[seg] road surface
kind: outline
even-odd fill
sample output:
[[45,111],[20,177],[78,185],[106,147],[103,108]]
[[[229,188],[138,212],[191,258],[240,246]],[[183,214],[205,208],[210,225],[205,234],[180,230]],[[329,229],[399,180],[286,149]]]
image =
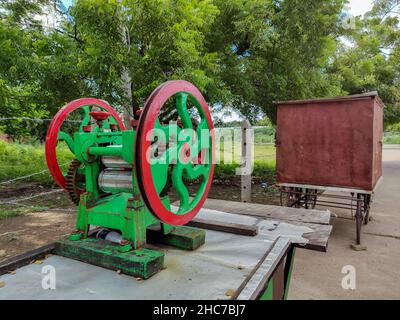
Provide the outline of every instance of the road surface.
[[[363,245],[367,246],[367,251],[357,252],[350,248],[350,244],[354,243],[355,233],[355,222],[339,218],[333,218],[331,222],[334,226],[327,253],[318,253],[300,249],[297,250],[291,287],[289,293],[289,299],[400,299],[400,171],[400,146],[385,146],[383,152],[383,172],[384,178],[376,193],[372,209],[373,222],[363,228],[362,239]],[[341,272],[345,266],[354,266],[356,290],[345,290],[342,286],[342,280],[346,275]],[[349,215],[349,212],[332,209],[332,212],[341,215]]]

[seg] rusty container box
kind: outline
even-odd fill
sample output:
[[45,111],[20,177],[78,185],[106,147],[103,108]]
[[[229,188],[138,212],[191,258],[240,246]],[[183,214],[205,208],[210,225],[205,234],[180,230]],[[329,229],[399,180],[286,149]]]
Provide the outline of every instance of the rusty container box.
[[383,117],[384,105],[376,92],[366,94],[344,97],[311,100],[278,102],[277,107],[277,134],[276,138],[277,152],[277,184],[296,184],[334,187],[373,191],[382,174]]

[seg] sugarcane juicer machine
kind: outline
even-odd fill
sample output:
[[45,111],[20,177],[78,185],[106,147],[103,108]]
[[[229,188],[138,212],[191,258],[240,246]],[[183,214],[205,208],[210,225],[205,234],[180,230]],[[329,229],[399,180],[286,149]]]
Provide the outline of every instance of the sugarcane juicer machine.
[[[142,278],[148,278],[163,268],[164,254],[153,243],[161,243],[188,250],[195,250],[205,242],[205,231],[184,226],[195,217],[206,200],[211,184],[213,175],[214,141],[212,120],[207,103],[198,89],[191,83],[180,80],[166,82],[158,87],[145,102],[144,107],[136,112],[136,120],[131,120],[131,128],[127,129],[115,110],[104,101],[92,98],[79,99],[67,104],[56,114],[49,127],[46,139],[46,159],[49,170],[56,183],[67,191],[72,201],[78,205],[77,212],[76,231],[67,238],[56,242],[56,254],[104,267]],[[57,143],[63,140],[75,157],[64,174],[57,158]],[[120,232],[121,240],[118,244],[90,237],[90,230],[101,227]],[[61,129],[71,112],[78,110],[84,115],[78,129],[72,135]],[[161,116],[167,105],[170,114],[176,114],[175,120],[165,124]],[[189,193],[188,182],[196,181],[197,191]],[[175,191],[178,204],[173,207],[170,190]],[[196,113],[197,120],[193,119]]]

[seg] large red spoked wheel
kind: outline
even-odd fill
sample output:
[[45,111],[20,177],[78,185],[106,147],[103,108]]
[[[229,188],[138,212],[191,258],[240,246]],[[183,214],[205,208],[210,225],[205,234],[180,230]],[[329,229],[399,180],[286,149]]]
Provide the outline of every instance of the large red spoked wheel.
[[79,130],[84,131],[86,127],[90,125],[91,121],[90,111],[94,107],[99,108],[108,112],[112,115],[106,125],[116,124],[119,130],[123,131],[125,128],[122,121],[115,110],[105,102],[101,100],[93,98],[83,98],[72,101],[60,109],[51,122],[46,137],[45,148],[46,160],[49,170],[55,181],[59,186],[65,189],[66,187],[66,181],[58,163],[56,151],[58,141],[62,140],[66,142],[73,154],[73,138],[69,135],[61,130],[62,125],[70,113],[80,108],[82,108],[84,112],[84,117],[80,126]]
[[[186,224],[195,217],[205,202],[211,186],[214,169],[214,137],[212,120],[207,103],[198,89],[191,83],[179,80],[167,82],[158,87],[150,96],[146,102],[140,117],[135,140],[135,167],[138,186],[144,202],[151,213],[164,223],[177,226]],[[179,209],[175,212],[171,209],[164,193],[169,181],[179,197],[180,203]],[[166,125],[160,119],[162,106],[174,107],[174,103],[179,118],[179,122],[172,122]],[[200,185],[195,195],[191,198],[185,182],[188,180],[197,180]],[[193,125],[193,111],[196,111],[200,119],[198,125]]]

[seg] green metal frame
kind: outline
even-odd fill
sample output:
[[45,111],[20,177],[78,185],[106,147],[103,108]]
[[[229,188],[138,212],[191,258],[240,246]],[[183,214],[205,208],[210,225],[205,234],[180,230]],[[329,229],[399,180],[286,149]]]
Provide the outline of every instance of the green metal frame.
[[[137,132],[133,130],[122,131],[115,125],[119,122],[111,115],[105,120],[97,119],[97,124],[92,123],[90,106],[82,106],[83,118],[78,130],[71,136],[62,130],[57,133],[57,141],[64,141],[80,163],[79,173],[85,175],[85,182],[78,185],[83,192],[80,197],[77,213],[76,232],[67,239],[57,242],[56,250],[58,254],[95,264],[99,260],[104,267],[114,269],[118,266],[127,273],[146,278],[155,273],[163,265],[163,253],[141,252],[148,240],[153,240],[188,250],[193,250],[205,243],[205,231],[197,229],[173,226],[158,220],[147,208],[142,199],[139,188],[135,170],[132,170],[132,192],[120,189],[110,190],[99,190],[98,177],[103,168],[101,156],[114,156],[122,159],[134,168],[135,140]],[[157,194],[162,204],[167,210],[172,211],[169,197],[162,192],[169,182],[167,175],[171,174],[171,182],[180,199],[180,207],[175,214],[182,215],[195,207],[199,202],[208,181],[211,166],[210,162],[193,165],[191,161],[198,155],[207,141],[202,141],[201,129],[209,129],[205,111],[195,97],[183,92],[177,92],[176,96],[176,108],[182,121],[182,127],[176,124],[163,125],[157,117],[154,128],[163,139],[153,133],[152,140],[156,149],[159,144],[168,145],[168,149],[160,156],[165,158],[151,162],[151,173]],[[121,231],[124,242],[120,246],[107,244],[98,239],[88,239],[89,227],[92,225]],[[189,100],[197,109],[201,119],[196,131],[196,138],[192,130],[185,141],[177,140],[178,136],[184,134],[193,128],[188,105]],[[201,179],[198,195],[191,200],[186,186],[183,182],[183,178],[190,179]],[[190,161],[184,162],[179,155],[185,145],[190,146]],[[171,146],[171,140],[177,139]]]
[[[292,276],[292,272],[294,263],[295,253],[296,248],[292,245],[289,250],[287,254],[284,263],[285,261],[284,270],[284,293],[282,297],[280,297],[284,300],[287,300]],[[274,300],[274,297],[278,296],[275,293],[276,288],[274,286],[274,276],[272,276],[272,277],[268,282],[265,290],[260,297],[259,300]]]
[[[134,174],[132,170],[133,193],[117,192],[102,198],[101,193],[98,187],[97,180],[100,170],[100,163],[99,158],[103,155],[109,155],[121,157],[125,161],[133,166],[133,151],[135,131],[131,131],[115,132],[77,132],[74,134],[73,145],[74,154],[79,161],[85,165],[85,193],[81,195],[78,211],[76,228],[81,236],[72,235],[72,239],[86,238],[88,233],[88,226],[91,225],[120,230],[123,238],[131,243],[133,250],[142,247],[146,242],[146,229],[152,225],[160,223],[146,208],[141,199]],[[163,233],[168,233],[176,228],[162,223],[162,227]],[[169,199],[166,196],[163,200],[164,205],[168,208],[170,207]],[[108,146],[118,146],[111,148]]]
[[[73,137],[62,131],[58,133],[58,140],[65,142],[78,161],[82,163],[80,170],[84,172],[85,178],[84,192],[81,196],[78,209],[77,224],[77,233],[70,238],[76,240],[88,237],[88,225],[93,225],[120,230],[124,239],[131,243],[132,249],[138,249],[146,243],[146,231],[148,227],[160,223],[147,209],[142,200],[134,170],[132,170],[132,193],[127,193],[122,190],[114,190],[104,197],[98,187],[97,179],[101,170],[101,156],[118,156],[134,167],[134,145],[136,130],[120,131],[110,129],[112,124],[117,124],[116,118],[111,117],[92,126],[91,133],[84,129],[91,124],[91,106],[80,107],[84,116],[78,131],[74,133]],[[186,163],[182,162],[179,154],[184,144],[190,145],[191,159],[202,150],[203,144],[201,130],[208,128],[205,111],[194,97],[181,91],[175,95],[176,99],[176,108],[182,121],[182,128],[176,124],[162,125],[157,117],[154,130],[163,133],[164,142],[153,135],[152,139],[160,143],[168,144],[173,135],[185,135],[185,130],[193,129],[190,113],[188,107],[189,100],[197,109],[201,119],[196,131],[197,138],[188,133],[186,140],[177,142],[168,148],[167,152],[161,156],[165,158],[151,163],[151,172],[157,193],[166,209],[171,210],[169,196],[160,196],[160,194],[166,185],[171,163],[175,164],[171,173],[172,185],[179,195],[180,205],[178,215],[193,209],[199,200],[207,183],[211,163],[199,164],[194,166],[190,161]],[[197,196],[190,200],[189,192],[183,181],[183,177],[190,179],[202,178]],[[177,228],[162,222],[161,227],[164,234],[171,232]]]

